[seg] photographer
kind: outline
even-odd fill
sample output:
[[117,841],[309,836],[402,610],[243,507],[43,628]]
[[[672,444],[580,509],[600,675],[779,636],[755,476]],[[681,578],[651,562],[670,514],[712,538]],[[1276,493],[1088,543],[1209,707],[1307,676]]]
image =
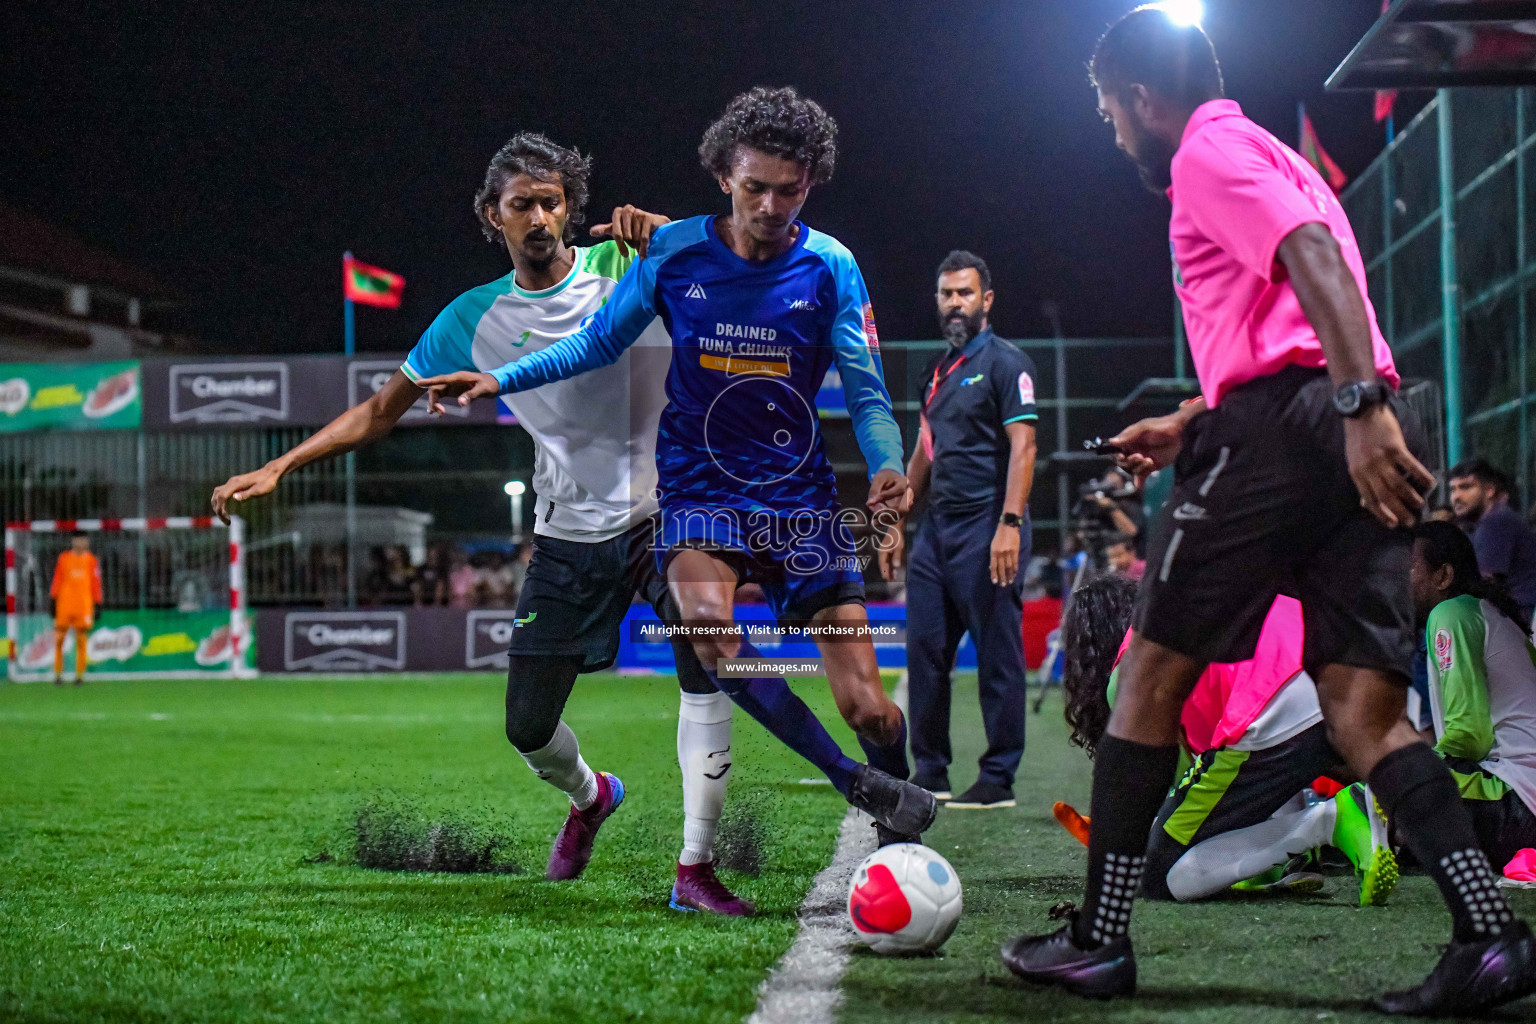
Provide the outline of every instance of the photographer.
[[1142,547],[1145,516],[1138,488],[1126,472],[1117,468],[1111,468],[1099,479],[1090,482],[1080,489],[1085,502],[1098,515],[1106,530],[1132,540],[1139,554]]

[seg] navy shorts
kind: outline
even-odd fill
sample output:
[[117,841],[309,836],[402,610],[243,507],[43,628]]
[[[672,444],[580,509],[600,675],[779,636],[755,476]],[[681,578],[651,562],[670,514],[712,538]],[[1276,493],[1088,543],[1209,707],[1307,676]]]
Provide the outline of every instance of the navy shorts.
[[849,522],[836,510],[817,511],[805,510],[782,514],[717,507],[686,506],[663,509],[656,547],[657,566],[664,576],[674,554],[686,548],[706,551],[731,565],[741,582],[759,584],[779,624],[806,621],[823,609],[841,604],[864,604],[863,565],[868,556],[857,554]]

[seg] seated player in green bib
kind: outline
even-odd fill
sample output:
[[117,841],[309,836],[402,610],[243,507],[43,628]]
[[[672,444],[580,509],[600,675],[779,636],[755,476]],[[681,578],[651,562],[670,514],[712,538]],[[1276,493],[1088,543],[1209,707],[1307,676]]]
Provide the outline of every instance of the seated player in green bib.
[[1458,783],[1481,846],[1494,868],[1503,868],[1521,848],[1536,847],[1536,678],[1536,654],[1516,602],[1502,586],[1481,576],[1472,542],[1454,523],[1426,522],[1416,528],[1410,577],[1417,613],[1426,630],[1429,652],[1429,692],[1437,752],[1444,758]]

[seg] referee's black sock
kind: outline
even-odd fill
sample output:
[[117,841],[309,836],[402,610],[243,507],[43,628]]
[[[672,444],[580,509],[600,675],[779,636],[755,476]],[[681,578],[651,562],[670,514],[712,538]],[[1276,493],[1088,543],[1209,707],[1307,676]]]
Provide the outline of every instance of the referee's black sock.
[[1479,942],[1498,935],[1516,919],[1496,884],[1498,878],[1479,845],[1457,785],[1448,768],[1426,743],[1415,743],[1384,756],[1369,775],[1369,784],[1389,820],[1393,822],[1418,861],[1433,876],[1452,914],[1455,942]]
[[1105,734],[1096,747],[1090,814],[1088,876],[1084,901],[1078,915],[1074,938],[1079,947],[1093,949],[1127,933],[1133,900],[1140,885],[1149,833],[1154,819],[1171,786],[1178,762],[1178,746],[1150,746]]

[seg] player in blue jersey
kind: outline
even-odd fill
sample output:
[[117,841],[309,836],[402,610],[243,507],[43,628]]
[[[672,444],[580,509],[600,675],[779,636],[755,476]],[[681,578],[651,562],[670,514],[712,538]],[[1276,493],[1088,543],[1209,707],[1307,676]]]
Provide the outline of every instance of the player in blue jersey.
[[[659,315],[671,336],[673,351],[656,451],[662,517],[655,550],[699,659],[723,691],[783,741],[821,768],[846,799],[875,817],[882,843],[915,840],[937,815],[933,795],[907,782],[905,718],[883,690],[867,625],[860,558],[855,552],[852,517],[840,508],[815,409],[815,395],[830,366],[841,376],[854,429],[870,473],[869,510],[895,518],[911,501],[902,467],[902,442],[881,372],[872,307],[859,268],[845,246],[796,219],[812,186],[830,179],[835,162],[835,124],[820,106],[789,89],[756,88],[735,98],[706,133],[698,152],[731,201],[730,215],[692,218],[657,229],[646,257],[632,264],[606,305],[573,334],[536,354],[486,373],[452,373],[421,380],[461,403],[567,379],[615,362]],[[761,585],[779,622],[812,625],[838,709],[857,735],[869,764],[849,759],[783,679],[735,680],[719,667],[722,660],[759,655],[733,621],[734,591],[747,581]]]

